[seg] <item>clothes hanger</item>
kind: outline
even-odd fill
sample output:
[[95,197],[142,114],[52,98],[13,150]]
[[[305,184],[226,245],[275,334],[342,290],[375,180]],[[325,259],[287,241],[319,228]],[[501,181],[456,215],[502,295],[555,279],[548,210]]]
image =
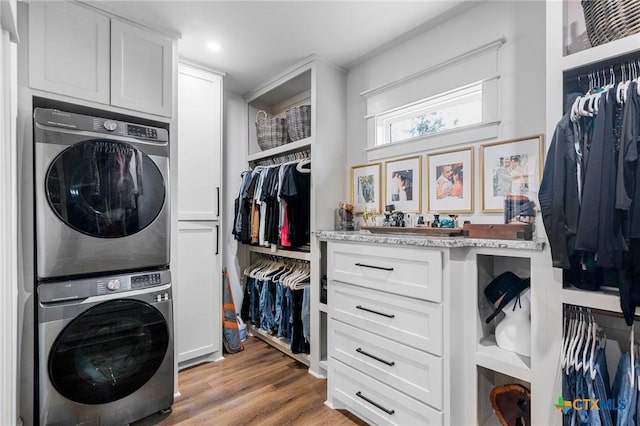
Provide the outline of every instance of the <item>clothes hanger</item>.
[[580,352],[582,345],[584,341],[584,336],[586,329],[586,324],[584,312],[581,310],[579,314],[580,319],[579,324],[578,332],[576,337],[576,341],[574,344],[574,348],[572,352],[572,355],[570,359],[571,365],[575,368],[577,368],[578,356]]
[[583,366],[586,373],[588,361],[587,358],[587,353],[588,355],[590,349],[590,345],[593,344],[591,337],[592,330],[594,318],[589,311],[588,322],[588,326],[586,332],[586,341],[582,351],[582,359],[575,368],[579,371]]

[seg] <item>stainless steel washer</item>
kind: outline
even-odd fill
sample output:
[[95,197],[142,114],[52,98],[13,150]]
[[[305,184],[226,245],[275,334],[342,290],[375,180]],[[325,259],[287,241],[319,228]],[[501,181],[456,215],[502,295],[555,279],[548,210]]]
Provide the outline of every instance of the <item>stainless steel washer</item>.
[[56,278],[133,271],[169,265],[169,141],[167,129],[66,112],[54,109],[36,108],[34,112],[36,248],[36,271],[38,280],[55,280]]
[[38,348],[36,352],[39,384],[35,389],[34,424],[69,424],[122,425],[172,407],[174,387],[174,352],[173,348],[171,278],[168,270],[42,284],[38,286]]

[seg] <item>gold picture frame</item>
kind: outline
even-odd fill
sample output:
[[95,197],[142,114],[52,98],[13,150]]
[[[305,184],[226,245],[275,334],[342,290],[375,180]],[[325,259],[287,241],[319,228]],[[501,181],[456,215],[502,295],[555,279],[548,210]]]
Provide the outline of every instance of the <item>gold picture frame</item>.
[[427,210],[442,213],[472,213],[474,209],[474,150],[472,146],[460,149],[446,151],[426,155],[427,165],[426,181],[427,191]]
[[421,197],[422,193],[421,183],[422,181],[422,156],[418,155],[385,162],[385,206],[393,203],[396,211],[421,213],[422,203]]
[[480,154],[481,208],[483,213],[504,212],[504,197],[509,194],[518,194],[527,195],[530,200],[538,203],[537,196],[542,176],[544,155],[544,134],[516,138],[480,145]]
[[354,207],[354,213],[362,213],[365,209],[370,210],[376,210],[381,213],[382,204],[381,181],[381,161],[376,163],[364,164],[351,167],[351,202]]

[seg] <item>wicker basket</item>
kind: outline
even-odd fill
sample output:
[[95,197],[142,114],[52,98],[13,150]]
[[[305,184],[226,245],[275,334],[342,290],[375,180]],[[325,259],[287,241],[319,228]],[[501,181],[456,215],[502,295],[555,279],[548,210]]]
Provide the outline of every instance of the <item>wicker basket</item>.
[[637,1],[633,0],[582,0],[582,6],[584,14],[587,34],[592,46],[596,46],[631,35],[640,32],[640,8]]
[[286,120],[289,137],[292,141],[300,140],[311,136],[311,105],[302,105],[288,108],[286,111]]
[[263,110],[259,110],[257,114],[255,123],[257,136],[257,143],[262,150],[268,150],[282,145],[288,142],[288,136],[286,126],[286,121],[284,118],[268,117],[267,113]]

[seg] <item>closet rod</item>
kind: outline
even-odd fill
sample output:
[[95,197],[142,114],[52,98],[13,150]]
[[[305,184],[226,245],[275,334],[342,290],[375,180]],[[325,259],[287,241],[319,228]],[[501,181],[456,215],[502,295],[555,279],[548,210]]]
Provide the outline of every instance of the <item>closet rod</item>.
[[[593,308],[584,306],[565,304],[565,310],[573,309],[576,311],[584,310],[586,312],[593,314],[601,315],[618,318],[624,318],[624,315],[620,312],[606,310],[597,308]],[[640,321],[640,315],[635,313],[634,317],[634,321]]]
[[581,87],[589,84],[590,75],[599,76],[601,80],[605,78],[605,83],[609,81],[611,72],[615,75],[616,81],[620,81],[622,77],[622,71],[624,66],[626,75],[629,76],[629,70],[634,67],[640,73],[640,52],[633,52],[633,53],[588,65],[577,69],[566,71],[563,78],[565,85],[570,84],[575,84],[580,83]]
[[262,166],[275,165],[290,161],[311,159],[311,153],[310,149],[305,149],[305,150],[267,158],[255,161],[254,164],[257,166]]

